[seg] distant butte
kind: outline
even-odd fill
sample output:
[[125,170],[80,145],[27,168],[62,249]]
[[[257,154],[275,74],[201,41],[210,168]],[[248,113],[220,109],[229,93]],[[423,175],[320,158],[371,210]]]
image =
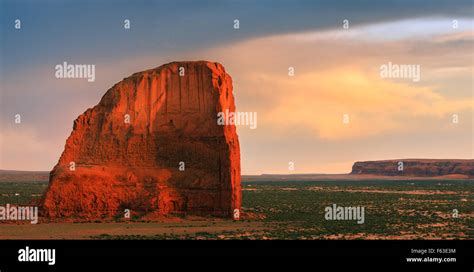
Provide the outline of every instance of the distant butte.
[[351,174],[360,175],[400,176],[431,177],[445,176],[460,177],[474,177],[474,160],[468,159],[463,160],[461,159],[401,159],[397,160],[364,161],[354,163]]
[[140,214],[154,213],[162,215],[173,214],[187,214],[233,218],[240,213],[241,200],[239,140],[234,125],[219,126],[216,121],[217,113],[226,110],[235,112],[232,80],[221,64],[207,61],[185,61],[168,63],[157,68],[133,74],[115,85],[105,93],[98,105],[87,110],[74,121],[73,130],[67,141],[59,161],[50,174],[49,186],[42,202],[43,211],[49,218],[78,217],[92,219],[123,215],[126,208]]

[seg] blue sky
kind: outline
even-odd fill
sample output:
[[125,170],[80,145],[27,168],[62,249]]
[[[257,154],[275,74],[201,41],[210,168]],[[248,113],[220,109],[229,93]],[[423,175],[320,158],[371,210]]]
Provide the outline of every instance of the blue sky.
[[[473,16],[472,1],[295,1],[270,0],[266,1],[92,1],[15,1],[1,0],[1,8],[2,62],[10,68],[5,71],[6,75],[17,66],[37,62],[46,61],[52,57],[73,55],[85,58],[116,58],[129,51],[146,52],[185,50],[194,49],[260,36],[334,27],[347,17],[355,25],[417,17],[442,16],[456,18]],[[124,17],[132,20],[132,29],[127,33],[121,28]],[[23,26],[21,33],[12,28],[12,22],[17,18],[21,18]],[[232,31],[231,25],[235,17],[241,21],[241,28],[239,32]]]

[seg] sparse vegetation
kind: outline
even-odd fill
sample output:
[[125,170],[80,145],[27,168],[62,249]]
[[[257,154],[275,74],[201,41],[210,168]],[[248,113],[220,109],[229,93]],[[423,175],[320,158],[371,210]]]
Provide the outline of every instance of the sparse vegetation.
[[[255,182],[243,183],[243,211],[247,216],[256,215],[255,219],[244,218],[239,222],[212,219],[192,220],[181,218],[179,222],[163,223],[151,222],[138,220],[131,223],[120,223],[119,227],[113,223],[82,224],[84,229],[76,231],[85,233],[83,238],[102,239],[321,239],[473,239],[474,235],[468,227],[473,225],[474,211],[474,182],[467,180],[433,180],[401,181],[371,180],[369,181],[315,181]],[[5,183],[0,183],[0,204],[26,204],[38,199],[47,187],[46,182],[16,183]],[[333,204],[344,206],[365,206],[365,222],[359,225],[354,221],[328,221],[324,219],[324,208]],[[457,218],[453,216],[455,209],[460,214]],[[89,227],[95,234],[86,234]],[[60,224],[56,223],[47,227],[52,228]]]
[[42,194],[46,189],[49,183],[40,181],[33,181],[31,182],[0,182],[0,205],[10,204],[25,205],[33,203],[41,198]]

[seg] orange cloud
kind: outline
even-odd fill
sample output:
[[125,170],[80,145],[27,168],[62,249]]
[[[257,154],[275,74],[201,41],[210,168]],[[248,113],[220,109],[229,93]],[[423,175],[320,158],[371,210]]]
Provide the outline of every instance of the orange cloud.
[[[469,40],[470,32],[459,32],[460,34],[444,34],[430,38],[386,41],[365,39],[353,41],[354,35],[346,35],[344,30],[311,34],[306,33],[274,36],[255,39],[210,50],[203,53],[224,63],[236,80],[236,95],[240,111],[243,105],[252,105],[244,110],[258,111],[260,123],[269,124],[274,130],[283,134],[293,127],[305,127],[317,137],[333,140],[371,137],[395,131],[409,133],[413,132],[430,133],[443,128],[449,128],[451,114],[468,115],[473,111],[473,97],[459,97],[452,86],[458,86],[457,77],[469,79],[472,74],[472,44],[461,43],[454,49],[442,41]],[[421,81],[415,84],[410,80],[393,80],[380,78],[379,67],[389,61],[402,64],[417,64],[421,66]],[[295,68],[295,77],[290,77],[287,73],[290,66]],[[349,114],[349,124],[343,124],[343,114]],[[450,72],[439,78],[440,68]],[[356,35],[364,35],[363,31],[356,31]],[[431,81],[437,79],[436,85]]]
[[[338,139],[371,136],[397,130],[402,131],[422,129],[432,129],[440,126],[430,122],[421,127],[415,119],[428,117],[440,122],[445,117],[454,113],[459,113],[473,108],[472,101],[466,100],[450,100],[434,92],[430,88],[399,83],[384,80],[376,76],[345,68],[303,74],[291,79],[279,77],[267,79],[278,82],[279,89],[272,92],[283,95],[287,94],[284,100],[269,111],[260,114],[260,122],[269,122],[276,127],[283,129],[295,124],[309,128],[320,137],[326,139]],[[343,124],[343,114],[349,114],[349,124]]]

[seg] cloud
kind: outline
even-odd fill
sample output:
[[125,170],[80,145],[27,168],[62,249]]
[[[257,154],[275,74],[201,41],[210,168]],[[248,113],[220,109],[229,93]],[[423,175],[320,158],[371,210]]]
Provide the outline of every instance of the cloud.
[[49,141],[43,139],[37,134],[36,130],[27,126],[19,124],[15,127],[3,128],[0,132],[0,169],[29,170],[50,170],[55,162],[56,163],[59,158],[54,151],[56,145]]
[[353,26],[349,24],[349,28],[344,30],[338,29],[333,29],[318,31],[309,31],[298,33],[291,33],[286,36],[298,41],[336,40],[347,39],[363,41],[380,42],[415,39],[415,40],[428,39],[435,37],[441,37],[434,40],[446,40],[450,37],[455,40],[460,40],[460,38],[473,38],[468,36],[472,33],[473,19],[465,18],[427,17],[429,18],[412,18],[393,21],[359,25]]
[[[440,123],[450,115],[472,109],[472,101],[448,99],[434,92],[429,88],[387,81],[375,76],[348,68],[342,68],[302,74],[292,79],[283,79],[279,77],[270,78],[266,80],[276,82],[280,89],[278,90],[273,89],[273,94],[278,92],[285,98],[271,110],[260,114],[262,122],[270,122],[276,128],[284,130],[295,124],[307,128],[316,135],[324,139],[334,139],[364,137],[396,131],[403,131],[424,129],[429,130],[435,130],[440,127],[435,123]],[[343,124],[343,114],[349,114],[349,124]],[[416,118],[423,118],[423,122],[426,122],[426,116],[430,118],[431,123],[418,122]]]
[[[472,75],[472,31],[466,31],[465,27],[453,31],[446,20],[438,21],[430,19],[426,21],[414,20],[353,28],[354,34],[346,35],[346,30],[315,32],[265,37],[210,50],[206,53],[222,61],[236,78],[236,93],[239,109],[259,111],[259,123],[269,123],[274,130],[284,133],[293,127],[306,128],[307,132],[321,138],[334,140],[381,135],[395,131],[409,133],[420,131],[430,133],[443,129],[450,129],[450,125],[440,125],[449,121],[452,114],[467,115],[474,109],[471,93],[460,95],[453,88],[460,77],[466,79],[468,84],[462,88],[469,89],[469,79]],[[416,64],[421,66],[421,82],[415,83],[410,80],[381,79],[378,68],[389,61],[402,64]],[[404,26],[417,23],[430,29],[428,33],[433,34],[444,23],[447,27],[434,36],[416,36],[424,27],[418,27],[407,36],[392,32],[388,39],[358,39],[362,37],[383,36],[382,30],[386,24],[393,31],[397,31],[396,26]],[[288,70],[290,66],[295,68],[295,77],[288,76]],[[343,124],[343,114],[349,114],[349,125]],[[460,44],[453,51],[453,43],[467,41]],[[440,71],[448,71],[438,78]],[[397,32],[403,32],[401,27]]]

